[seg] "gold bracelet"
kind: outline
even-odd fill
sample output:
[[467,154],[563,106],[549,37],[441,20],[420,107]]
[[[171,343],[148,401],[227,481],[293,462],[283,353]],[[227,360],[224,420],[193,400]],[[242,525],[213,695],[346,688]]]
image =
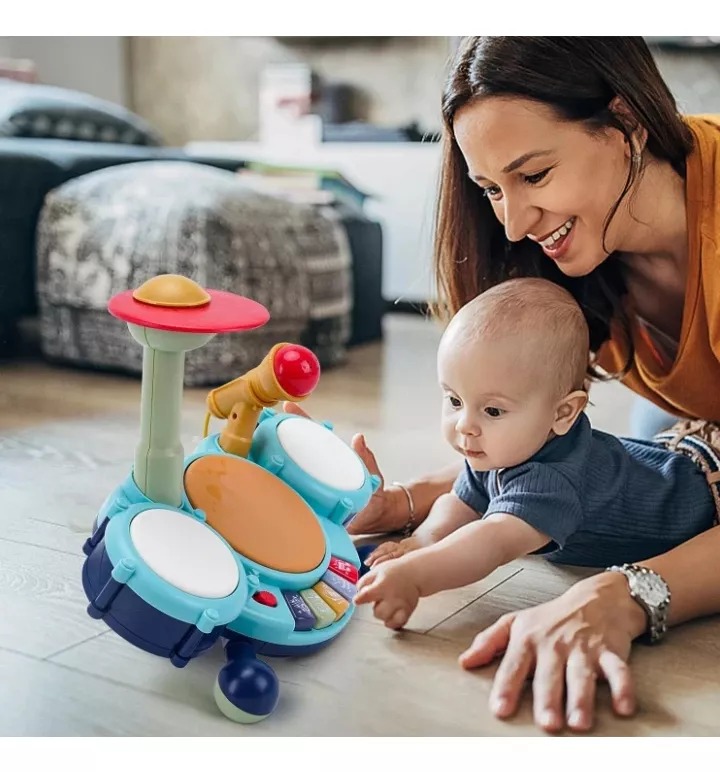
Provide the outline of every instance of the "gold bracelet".
[[403,536],[407,538],[413,531],[415,526],[415,515],[416,515],[413,497],[411,493],[407,487],[401,483],[394,480],[390,485],[400,488],[404,493],[407,499],[409,510],[409,515],[408,520],[403,529]]

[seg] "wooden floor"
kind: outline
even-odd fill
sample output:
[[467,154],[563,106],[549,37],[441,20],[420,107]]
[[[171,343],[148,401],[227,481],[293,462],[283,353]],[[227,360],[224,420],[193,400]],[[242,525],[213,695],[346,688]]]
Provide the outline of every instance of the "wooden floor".
[[[460,669],[455,659],[477,632],[505,612],[550,599],[568,587],[582,573],[550,567],[540,559],[527,559],[503,568],[476,585],[422,601],[406,632],[392,633],[374,621],[367,607],[360,608],[348,629],[326,650],[309,658],[270,661],[282,682],[278,710],[262,723],[250,727],[233,724],[219,714],[212,698],[213,683],[224,660],[219,646],[180,671],[165,660],[137,650],[88,616],[80,578],[83,556],[80,548],[101,502],[129,470],[138,432],[139,380],[49,366],[34,357],[0,364],[0,723],[0,735],[99,735],[402,736],[525,735],[542,734],[532,723],[528,695],[517,718],[503,723],[488,714],[487,700],[494,668],[468,673]],[[387,319],[385,344],[355,348],[346,367],[327,372],[306,405],[315,417],[333,421],[338,434],[346,439],[363,430],[390,480],[424,472],[453,458],[438,433],[439,393],[434,380],[436,329],[418,317],[394,316]],[[606,688],[602,686],[596,735],[720,735],[720,619],[697,622],[673,631],[665,644],[653,650],[637,646],[632,659],[641,710],[634,720],[613,718]],[[629,396],[621,387],[601,386],[595,391],[590,416],[599,428],[625,432]],[[205,390],[186,391],[182,428],[186,452],[201,437]]]

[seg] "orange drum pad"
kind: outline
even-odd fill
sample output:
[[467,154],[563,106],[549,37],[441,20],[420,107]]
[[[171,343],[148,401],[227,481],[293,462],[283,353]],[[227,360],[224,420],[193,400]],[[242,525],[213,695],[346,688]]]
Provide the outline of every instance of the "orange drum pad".
[[205,512],[208,524],[222,535],[238,553],[263,566],[285,573],[303,573],[315,569],[322,561],[326,549],[324,532],[311,508],[293,489],[266,470],[242,458],[218,455],[208,455],[195,460],[187,469],[184,476],[185,491],[192,506]]

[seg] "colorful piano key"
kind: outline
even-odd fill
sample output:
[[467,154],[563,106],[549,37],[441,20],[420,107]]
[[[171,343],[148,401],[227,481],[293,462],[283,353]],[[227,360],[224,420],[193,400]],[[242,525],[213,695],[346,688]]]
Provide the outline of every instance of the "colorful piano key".
[[331,558],[328,566],[331,571],[343,577],[353,583],[357,583],[359,574],[358,573],[358,569],[352,564],[334,556]]
[[326,571],[321,580],[338,593],[348,601],[352,601],[357,591],[356,585],[343,577],[331,571]]
[[345,598],[324,582],[320,580],[313,588],[326,604],[332,609],[335,614],[335,620],[340,619],[349,608],[349,602]]
[[315,626],[316,618],[308,605],[299,593],[289,590],[283,590],[282,593],[285,600],[295,621],[295,625],[294,629],[297,631],[309,631]]
[[336,613],[320,596],[314,589],[305,589],[300,591],[302,598],[306,603],[317,620],[313,626],[316,629],[321,629],[333,623],[337,617]]

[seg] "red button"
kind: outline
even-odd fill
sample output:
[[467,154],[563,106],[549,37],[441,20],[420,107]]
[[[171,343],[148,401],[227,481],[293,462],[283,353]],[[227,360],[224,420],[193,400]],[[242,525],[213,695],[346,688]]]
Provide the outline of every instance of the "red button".
[[265,590],[261,590],[256,592],[253,596],[254,600],[259,603],[271,607],[277,607],[277,600],[275,596],[270,592]]
[[340,576],[345,578],[354,583],[357,583],[358,579],[358,569],[350,563],[333,556],[329,563],[329,569]]

